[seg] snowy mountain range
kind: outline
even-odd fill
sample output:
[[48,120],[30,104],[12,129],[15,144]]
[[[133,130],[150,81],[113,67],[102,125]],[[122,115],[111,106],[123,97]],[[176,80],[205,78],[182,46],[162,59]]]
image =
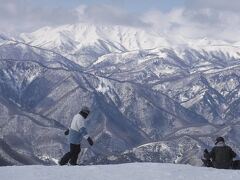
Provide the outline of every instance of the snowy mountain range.
[[1,165],[22,164],[48,164],[61,157],[68,149],[66,138],[63,133],[69,125],[73,115],[77,113],[84,104],[91,107],[92,113],[87,125],[90,134],[94,139],[95,145],[90,148],[83,142],[80,163],[91,164],[114,163],[140,161],[157,162],[200,164],[200,158],[204,148],[210,148],[217,136],[224,136],[227,142],[240,155],[240,130],[240,47],[237,43],[230,43],[207,39],[193,40],[180,37],[174,40],[151,31],[121,26],[97,26],[89,24],[78,24],[58,27],[46,27],[32,33],[22,34],[14,39],[1,35],[0,40],[0,157]]

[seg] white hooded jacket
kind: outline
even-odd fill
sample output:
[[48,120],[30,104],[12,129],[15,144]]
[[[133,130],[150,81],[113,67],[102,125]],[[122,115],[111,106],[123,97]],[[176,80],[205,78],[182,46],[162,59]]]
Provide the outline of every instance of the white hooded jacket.
[[80,144],[81,141],[83,137],[87,139],[89,136],[85,127],[85,121],[86,121],[80,114],[76,114],[73,118],[72,122],[71,123],[69,135],[69,142],[73,144]]

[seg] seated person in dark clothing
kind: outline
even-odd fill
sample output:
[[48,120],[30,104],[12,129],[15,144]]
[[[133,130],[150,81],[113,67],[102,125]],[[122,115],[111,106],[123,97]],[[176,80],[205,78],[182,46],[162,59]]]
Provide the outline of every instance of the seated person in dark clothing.
[[218,137],[216,140],[215,145],[212,150],[208,153],[205,154],[206,158],[205,156],[206,159],[211,159],[212,161],[213,167],[220,169],[228,169],[232,168],[233,161],[234,160],[232,159],[236,157],[236,153],[232,150],[232,148],[226,145],[223,137]]

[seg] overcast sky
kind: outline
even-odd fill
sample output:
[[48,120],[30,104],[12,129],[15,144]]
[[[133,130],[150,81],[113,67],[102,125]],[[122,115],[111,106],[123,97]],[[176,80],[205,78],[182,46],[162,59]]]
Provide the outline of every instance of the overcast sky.
[[117,25],[124,25],[142,28],[152,28],[161,33],[166,34],[180,35],[184,37],[195,38],[209,37],[222,40],[235,41],[240,41],[240,0],[0,0],[0,33],[11,34],[15,34],[23,32],[30,32],[45,26],[55,26],[83,22]]

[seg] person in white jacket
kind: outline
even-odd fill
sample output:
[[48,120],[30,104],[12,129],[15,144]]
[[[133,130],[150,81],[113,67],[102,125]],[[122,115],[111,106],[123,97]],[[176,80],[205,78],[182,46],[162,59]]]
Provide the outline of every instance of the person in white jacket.
[[83,107],[79,113],[74,116],[69,129],[65,131],[65,135],[68,135],[68,141],[70,145],[70,151],[68,152],[60,159],[59,164],[60,165],[65,165],[68,163],[71,165],[77,165],[77,162],[78,156],[81,150],[80,145],[83,138],[86,138],[88,142],[92,147],[93,143],[93,142],[91,138],[88,134],[84,124],[85,124],[85,120],[88,116],[90,112],[89,108],[87,107]]

